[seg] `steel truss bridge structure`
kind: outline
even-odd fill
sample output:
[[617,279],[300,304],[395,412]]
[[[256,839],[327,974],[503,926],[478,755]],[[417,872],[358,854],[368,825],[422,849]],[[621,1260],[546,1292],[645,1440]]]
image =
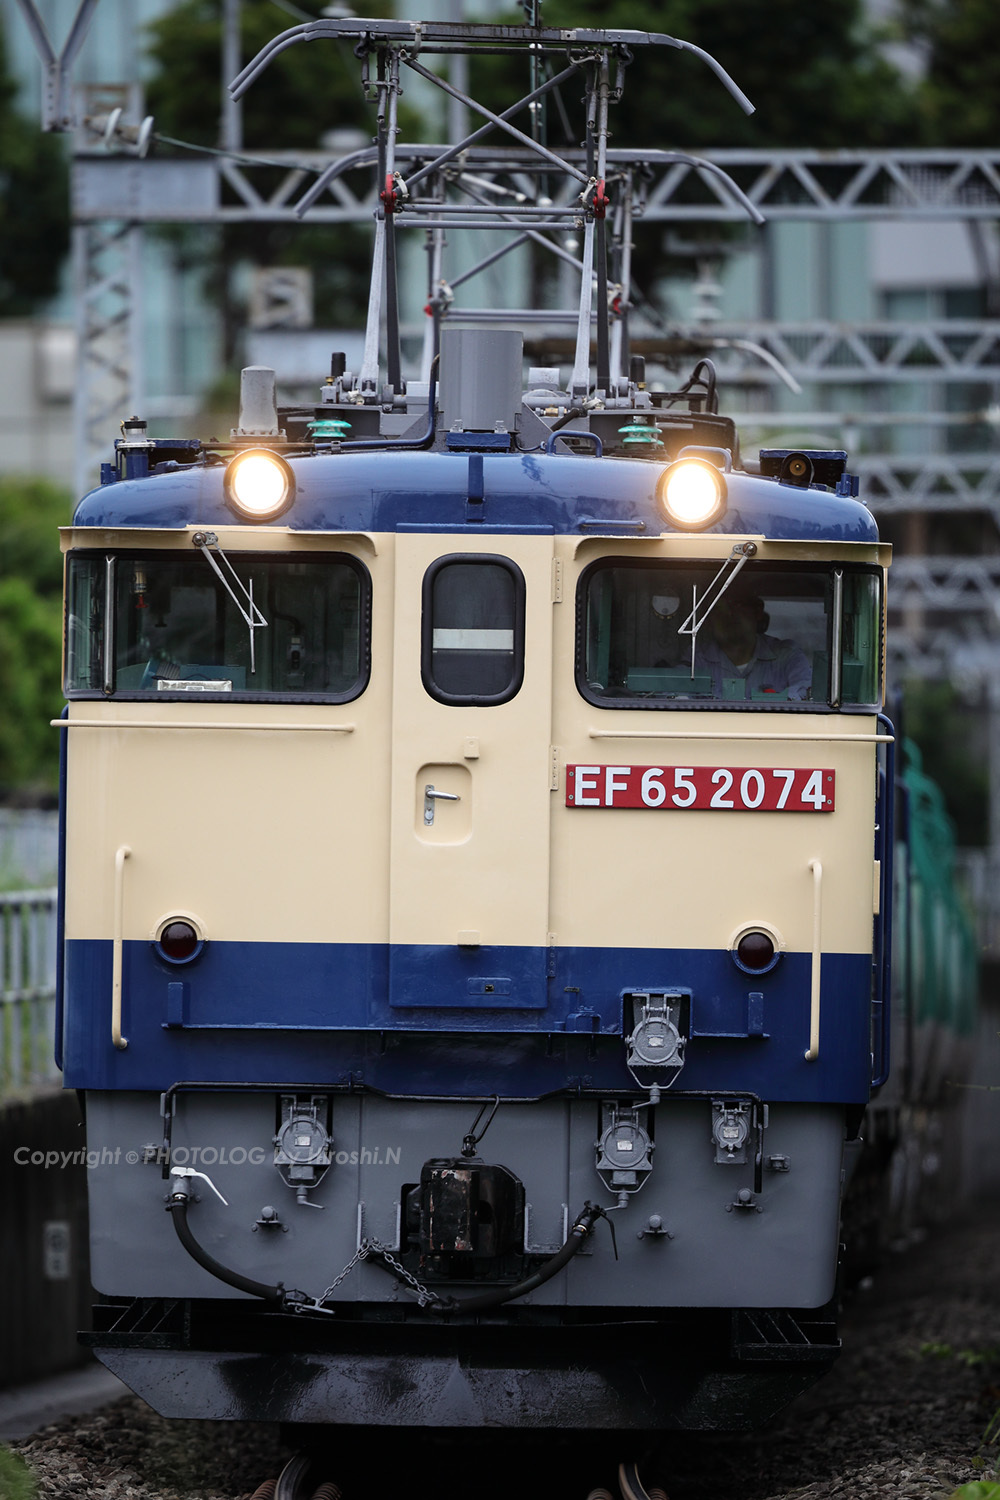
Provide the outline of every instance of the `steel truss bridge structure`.
[[[633,166],[640,175],[641,217],[649,223],[741,222],[747,210],[725,184],[724,172],[753,207],[766,219],[825,221],[924,220],[995,220],[1000,217],[1000,150],[712,150],[697,158],[665,151],[636,154],[608,148],[609,164]],[[379,189],[371,173],[377,158],[370,148],[339,157],[318,151],[210,154],[196,160],[149,158],[141,169],[135,156],[97,154],[96,143],[82,152],[74,182],[74,211],[80,221],[111,217],[198,222],[296,221],[304,183],[311,174],[324,183],[310,210],[313,223],[370,223],[379,207]],[[444,149],[436,144],[397,146],[398,160],[432,160]],[[478,171],[503,159],[497,150],[469,148],[462,158]],[[127,150],[127,141],[118,136],[108,143],[118,150]],[[579,160],[579,150],[560,152],[564,160]],[[275,182],[275,167],[284,174]]]

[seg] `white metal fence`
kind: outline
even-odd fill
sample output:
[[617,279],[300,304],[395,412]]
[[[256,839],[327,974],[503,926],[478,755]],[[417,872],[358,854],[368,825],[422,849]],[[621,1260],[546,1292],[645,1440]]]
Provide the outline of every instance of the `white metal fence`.
[[60,1077],[53,1058],[56,949],[56,889],[0,893],[0,1094]]
[[0,807],[0,888],[37,889],[52,883],[56,878],[58,855],[58,816],[55,810],[45,809]]

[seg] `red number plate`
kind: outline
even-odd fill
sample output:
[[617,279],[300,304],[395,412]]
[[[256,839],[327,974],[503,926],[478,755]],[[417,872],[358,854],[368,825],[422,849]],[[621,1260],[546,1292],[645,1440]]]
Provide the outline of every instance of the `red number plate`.
[[575,765],[567,765],[566,805],[571,807],[810,812],[831,812],[835,804],[835,771],[828,769],[799,768]]

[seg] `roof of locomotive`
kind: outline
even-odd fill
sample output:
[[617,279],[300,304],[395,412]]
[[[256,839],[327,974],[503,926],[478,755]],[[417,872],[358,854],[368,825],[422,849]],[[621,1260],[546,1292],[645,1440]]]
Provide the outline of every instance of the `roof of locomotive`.
[[[294,530],[390,532],[405,529],[479,533],[532,532],[583,535],[601,532],[653,535],[681,534],[666,521],[654,495],[664,461],[541,453],[383,452],[321,453],[288,457],[296,482],[296,500],[275,525]],[[778,540],[811,540],[846,543],[879,541],[876,520],[861,502],[817,487],[805,488],[735,470],[726,475],[728,503],[722,515],[705,533],[761,535]],[[73,522],[78,527],[165,528],[192,525],[232,525],[235,519],[224,498],[222,464],[197,463],[135,479],[122,479],[89,492],[79,503]],[[470,463],[474,463],[483,498],[474,520],[469,518]]]

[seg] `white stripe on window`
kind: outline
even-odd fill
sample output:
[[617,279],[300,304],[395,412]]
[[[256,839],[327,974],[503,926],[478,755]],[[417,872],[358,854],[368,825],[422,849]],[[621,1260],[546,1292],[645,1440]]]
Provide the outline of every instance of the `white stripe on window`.
[[488,650],[512,652],[514,648],[513,629],[482,629],[462,628],[452,629],[434,628],[433,633],[433,650]]

